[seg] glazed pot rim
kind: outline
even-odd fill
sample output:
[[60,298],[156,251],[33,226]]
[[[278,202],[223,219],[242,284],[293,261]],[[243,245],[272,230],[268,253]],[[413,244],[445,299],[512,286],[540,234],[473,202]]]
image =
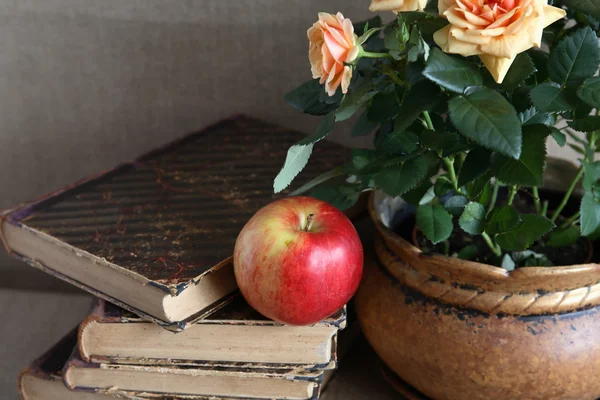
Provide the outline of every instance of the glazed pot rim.
[[372,220],[387,246],[392,248],[394,252],[398,253],[397,249],[408,256],[427,260],[439,266],[445,266],[449,269],[459,269],[462,273],[467,272],[471,275],[475,275],[482,278],[498,280],[530,280],[534,278],[542,281],[546,279],[554,280],[558,278],[568,276],[574,278],[578,276],[588,278],[584,281],[589,281],[592,276],[596,276],[596,281],[600,281],[600,264],[591,263],[567,266],[543,267],[545,266],[517,268],[512,271],[508,271],[500,267],[468,260],[464,260],[439,254],[424,253],[417,247],[387,227],[381,220],[375,198],[378,192],[374,191],[369,197],[368,210]]

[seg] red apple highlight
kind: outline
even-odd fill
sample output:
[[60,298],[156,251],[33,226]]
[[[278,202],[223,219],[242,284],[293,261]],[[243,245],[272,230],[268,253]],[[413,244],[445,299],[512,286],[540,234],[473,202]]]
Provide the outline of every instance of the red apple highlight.
[[238,236],[234,251],[234,269],[237,282],[243,295],[250,305],[266,317],[284,323],[295,325],[308,325],[318,322],[334,313],[350,300],[358,287],[362,274],[364,260],[362,244],[353,225],[343,213],[328,203],[309,197],[288,197],[274,202],[260,209],[247,223]]

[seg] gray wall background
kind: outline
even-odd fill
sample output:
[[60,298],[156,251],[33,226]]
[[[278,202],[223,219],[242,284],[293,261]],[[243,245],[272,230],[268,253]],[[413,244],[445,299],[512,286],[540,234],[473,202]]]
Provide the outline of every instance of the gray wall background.
[[[0,209],[31,199],[92,173],[105,169],[182,135],[234,113],[244,113],[307,132],[313,129],[318,121],[298,113],[286,106],[282,99],[283,93],[310,78],[307,50],[306,30],[316,19],[317,11],[341,12],[356,21],[370,17],[367,0],[169,0],[0,0]],[[47,280],[29,268],[0,255],[0,284],[52,286],[54,280]],[[347,126],[337,127],[332,139],[360,146],[367,143],[347,140]],[[552,154],[561,153],[550,144]]]

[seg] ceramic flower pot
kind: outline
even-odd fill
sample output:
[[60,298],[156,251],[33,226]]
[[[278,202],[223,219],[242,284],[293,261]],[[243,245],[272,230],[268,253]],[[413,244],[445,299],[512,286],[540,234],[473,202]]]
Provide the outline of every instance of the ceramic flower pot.
[[388,228],[389,216],[386,212],[385,197],[375,193],[370,199],[369,210],[377,229],[375,241],[376,255],[365,267],[364,277],[356,297],[357,314],[364,334],[383,361],[403,380],[429,398],[437,400],[490,400],[535,399],[592,400],[600,397],[600,264],[588,264],[559,267],[527,267],[508,272],[498,267],[437,255],[427,255]]

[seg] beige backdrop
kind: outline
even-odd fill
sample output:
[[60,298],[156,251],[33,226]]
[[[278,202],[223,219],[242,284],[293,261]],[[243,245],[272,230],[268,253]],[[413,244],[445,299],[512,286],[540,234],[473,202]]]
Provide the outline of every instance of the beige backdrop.
[[[27,200],[79,178],[106,168],[233,113],[245,113],[301,130],[311,130],[317,121],[291,110],[281,101],[285,91],[310,78],[307,56],[306,30],[316,18],[317,11],[342,11],[355,21],[369,17],[368,0],[119,0],[0,0],[0,209]],[[14,282],[26,268],[0,257],[0,267],[11,272],[0,275],[0,284]],[[343,141],[346,128],[336,128],[335,139]]]

